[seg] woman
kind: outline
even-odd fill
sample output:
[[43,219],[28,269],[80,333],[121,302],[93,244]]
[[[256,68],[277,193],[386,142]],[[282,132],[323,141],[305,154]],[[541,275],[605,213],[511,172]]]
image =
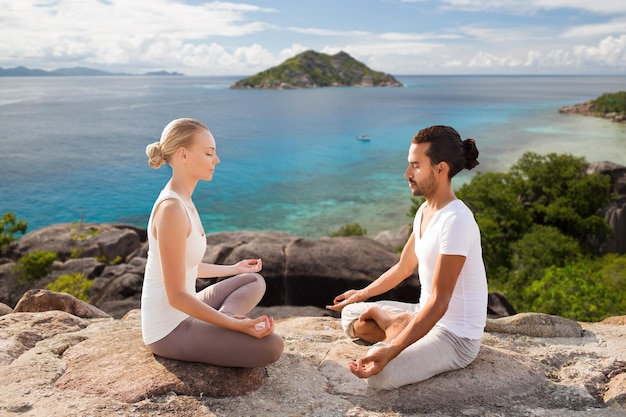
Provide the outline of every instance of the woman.
[[[261,259],[244,260],[232,265],[215,265],[202,262],[206,247],[206,239],[200,219],[192,200],[192,194],[199,180],[210,181],[219,162],[214,137],[205,125],[193,119],[183,118],[171,121],[163,131],[160,141],[148,145],[146,149],[150,166],[156,169],[167,162],[171,167],[173,174],[154,204],[148,225],[149,249],[142,294],[142,331],[144,342],[154,354],[167,358],[232,367],[261,367],[278,360],[283,350],[283,339],[274,332],[274,319],[265,315],[254,319],[245,317],[260,301],[265,291],[265,280],[258,273],[262,268]],[[196,293],[195,282],[197,278],[233,276]]]

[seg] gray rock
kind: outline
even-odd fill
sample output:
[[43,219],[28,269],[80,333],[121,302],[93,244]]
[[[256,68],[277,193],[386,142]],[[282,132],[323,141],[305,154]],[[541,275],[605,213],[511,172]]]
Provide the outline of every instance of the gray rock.
[[57,253],[60,260],[65,260],[78,257],[103,257],[109,262],[118,258],[124,260],[126,256],[138,249],[141,243],[140,236],[136,228],[110,224],[58,224],[30,232],[20,239],[17,246],[17,252],[23,255],[35,250],[50,251]]
[[526,335],[536,337],[578,337],[582,336],[582,326],[577,322],[557,316],[538,313],[520,313],[512,316],[487,320],[486,331],[504,333]]
[[0,303],[0,316],[1,316],[12,313],[13,311],[13,309],[9,306],[3,303]]
[[[337,237],[335,238],[321,238],[316,240],[296,239],[284,248],[287,261],[285,274],[286,278],[286,288],[284,304],[291,305],[307,305],[322,306],[331,304],[334,297],[351,288],[361,288],[369,284],[398,261],[399,255],[390,251],[383,245],[367,237]],[[402,301],[417,301],[420,288],[415,274],[395,289],[384,295],[385,298],[391,298]]]

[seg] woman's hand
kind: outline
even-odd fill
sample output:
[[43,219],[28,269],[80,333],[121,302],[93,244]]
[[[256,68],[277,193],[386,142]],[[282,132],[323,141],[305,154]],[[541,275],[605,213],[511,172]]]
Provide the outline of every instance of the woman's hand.
[[366,300],[368,298],[364,290],[357,290],[351,289],[335,297],[333,301],[333,305],[327,305],[326,308],[332,310],[337,311],[341,311],[346,305]]
[[237,275],[238,274],[256,272],[254,273],[261,271],[262,267],[262,261],[259,257],[258,259],[249,259],[243,260],[234,265],[235,270]]
[[255,319],[251,319],[244,316],[235,316],[232,318],[239,320],[238,326],[238,330],[241,332],[257,338],[261,339],[274,332],[274,321],[273,317],[269,317],[264,315]]

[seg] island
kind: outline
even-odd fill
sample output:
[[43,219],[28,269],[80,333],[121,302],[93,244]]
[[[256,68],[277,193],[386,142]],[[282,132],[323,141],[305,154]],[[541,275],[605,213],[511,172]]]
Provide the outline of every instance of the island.
[[298,89],[328,87],[400,87],[404,85],[391,75],[383,72],[372,70],[343,51],[333,55],[326,54],[308,50],[285,61],[279,65],[238,81],[230,88],[235,89]]
[[615,122],[626,123],[626,91],[621,91],[614,93],[606,93],[593,100],[571,106],[564,106],[559,109],[559,113],[576,114],[605,118]]

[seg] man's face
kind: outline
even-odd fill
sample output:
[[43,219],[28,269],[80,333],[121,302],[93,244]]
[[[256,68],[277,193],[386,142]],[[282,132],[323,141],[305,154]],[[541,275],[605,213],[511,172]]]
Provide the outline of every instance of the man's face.
[[419,144],[411,144],[408,154],[408,166],[404,176],[408,179],[409,185],[412,191],[413,196],[423,196],[427,198],[435,193],[439,182],[434,174],[434,168],[431,164],[431,159],[425,154],[431,143],[421,143]]

